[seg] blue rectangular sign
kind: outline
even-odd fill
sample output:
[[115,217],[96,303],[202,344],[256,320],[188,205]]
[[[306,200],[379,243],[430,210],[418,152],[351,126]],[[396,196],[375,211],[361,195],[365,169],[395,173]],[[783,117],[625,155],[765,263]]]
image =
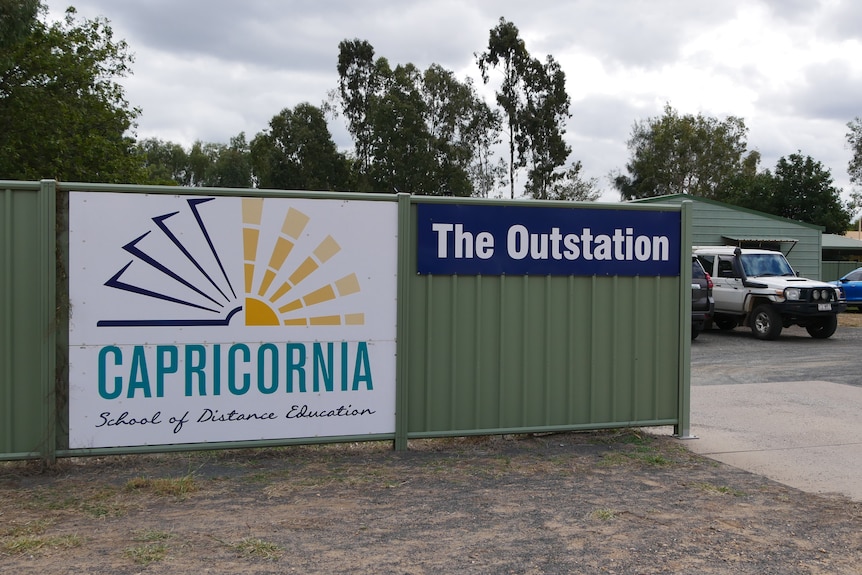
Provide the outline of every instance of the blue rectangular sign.
[[419,274],[460,275],[529,275],[676,276],[680,275],[681,241],[681,214],[677,211],[645,211],[576,207],[568,208],[537,206],[488,206],[457,204],[418,204],[418,243],[417,266]]

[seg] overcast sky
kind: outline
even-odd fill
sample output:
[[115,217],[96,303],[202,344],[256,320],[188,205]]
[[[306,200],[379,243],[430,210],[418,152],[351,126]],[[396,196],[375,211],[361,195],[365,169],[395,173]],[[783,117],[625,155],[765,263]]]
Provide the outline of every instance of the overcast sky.
[[[135,57],[132,76],[122,81],[130,104],[141,108],[137,138],[155,137],[188,146],[196,140],[223,143],[243,131],[249,140],[264,129],[275,114],[305,101],[319,106],[337,83],[338,42],[347,39],[367,40],[392,65],[412,63],[423,70],[433,63],[480,82],[474,54],[486,50],[489,32],[503,17],[517,26],[531,56],[544,60],[550,54],[563,66],[572,103],[566,137],[573,150],[569,161],[581,160],[586,177],[598,178],[604,201],[618,201],[607,177],[612,170],[624,171],[629,154],[626,144],[634,122],[661,115],[667,102],[681,114],[702,114],[724,120],[729,114],[743,118],[749,130],[748,148],[762,153],[761,168],[773,169],[779,158],[799,151],[823,163],[846,194],[851,190],[846,168],[851,155],[846,142],[847,122],[862,114],[862,3],[855,0],[467,0],[148,0],[144,1],[80,0],[76,2],[45,0],[55,18],[71,3],[84,18],[102,16],[110,20],[116,36],[127,41]],[[336,143],[345,150],[353,146],[341,120],[329,125]]]

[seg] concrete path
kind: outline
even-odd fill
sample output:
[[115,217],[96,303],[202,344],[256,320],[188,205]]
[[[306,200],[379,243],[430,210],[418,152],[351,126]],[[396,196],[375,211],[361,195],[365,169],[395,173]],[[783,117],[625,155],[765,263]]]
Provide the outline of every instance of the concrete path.
[[862,502],[862,388],[822,381],[691,386],[691,434],[698,439],[686,440],[686,446],[694,452],[805,491],[826,494],[838,493]]

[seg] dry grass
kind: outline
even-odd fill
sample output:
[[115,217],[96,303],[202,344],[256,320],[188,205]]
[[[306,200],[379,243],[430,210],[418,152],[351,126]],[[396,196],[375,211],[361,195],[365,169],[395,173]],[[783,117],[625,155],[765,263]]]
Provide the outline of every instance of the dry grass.
[[289,572],[402,574],[407,573],[675,572],[720,575],[728,572],[809,575],[815,573],[856,574],[861,560],[862,507],[855,502],[806,494],[695,455],[673,438],[628,429],[603,432],[513,435],[413,441],[407,453],[394,453],[390,442],[64,460],[53,469],[39,472],[22,462],[0,464],[0,564],[4,573],[107,573],[197,573],[217,565],[220,572],[248,575]]
[[840,327],[862,327],[862,313],[855,308],[851,309],[853,310],[838,315]]

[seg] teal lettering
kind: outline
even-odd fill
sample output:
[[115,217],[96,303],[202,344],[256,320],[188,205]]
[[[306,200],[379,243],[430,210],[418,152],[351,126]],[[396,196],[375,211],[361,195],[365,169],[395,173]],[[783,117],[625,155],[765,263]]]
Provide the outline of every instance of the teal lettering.
[[365,382],[368,390],[373,390],[372,376],[371,372],[367,346],[367,342],[362,341],[358,342],[353,381],[353,391],[358,391],[360,382]]
[[[257,353],[258,372],[257,383],[259,391],[264,394],[271,394],[277,391],[278,383],[278,350],[275,344],[268,343],[260,346]],[[267,365],[266,356],[269,351],[270,369],[269,374],[267,374]],[[267,387],[267,380],[271,382]]]
[[331,341],[327,343],[327,354],[325,359],[321,343],[315,342],[313,345],[313,362],[314,366],[313,387],[314,392],[320,391],[320,380],[323,379],[325,390],[330,392],[333,391],[333,359],[334,345]]
[[347,364],[348,352],[348,343],[344,340],[341,344],[341,391],[348,391],[348,368]]
[[292,343],[287,343],[286,348],[287,355],[286,384],[286,389],[287,393],[292,393],[293,389],[294,373],[296,373],[298,382],[298,392],[306,392],[305,377],[305,372],[306,350],[304,344]]
[[114,389],[108,392],[107,385],[107,371],[106,367],[107,357],[110,354],[114,356],[113,365],[118,366],[122,365],[122,351],[117,346],[106,346],[100,350],[98,361],[98,389],[100,397],[109,400],[118,398],[122,392],[122,377],[117,376],[113,378]]
[[237,376],[236,358],[237,352],[242,352],[242,359],[243,363],[249,363],[251,358],[251,353],[247,345],[243,344],[235,344],[230,347],[228,358],[228,388],[230,392],[235,395],[243,395],[249,391],[251,384],[251,377],[249,373],[242,373],[242,386],[237,388]]
[[179,367],[178,360],[178,350],[176,346],[157,346],[156,351],[156,397],[164,397],[164,392],[165,374],[177,373]]
[[135,390],[141,390],[146,398],[150,398],[152,395],[150,387],[145,354],[145,350],[143,346],[135,346],[133,351],[132,358],[127,395],[128,398],[135,398]]
[[206,350],[204,346],[200,345],[187,345],[185,348],[185,395],[189,397],[193,396],[193,380],[196,375],[198,387],[198,395],[202,396],[206,396],[206,374],[204,370],[206,366]]
[[212,391],[214,396],[219,396],[221,392],[221,362],[220,345],[216,343],[213,347],[213,384],[212,382],[213,389]]

